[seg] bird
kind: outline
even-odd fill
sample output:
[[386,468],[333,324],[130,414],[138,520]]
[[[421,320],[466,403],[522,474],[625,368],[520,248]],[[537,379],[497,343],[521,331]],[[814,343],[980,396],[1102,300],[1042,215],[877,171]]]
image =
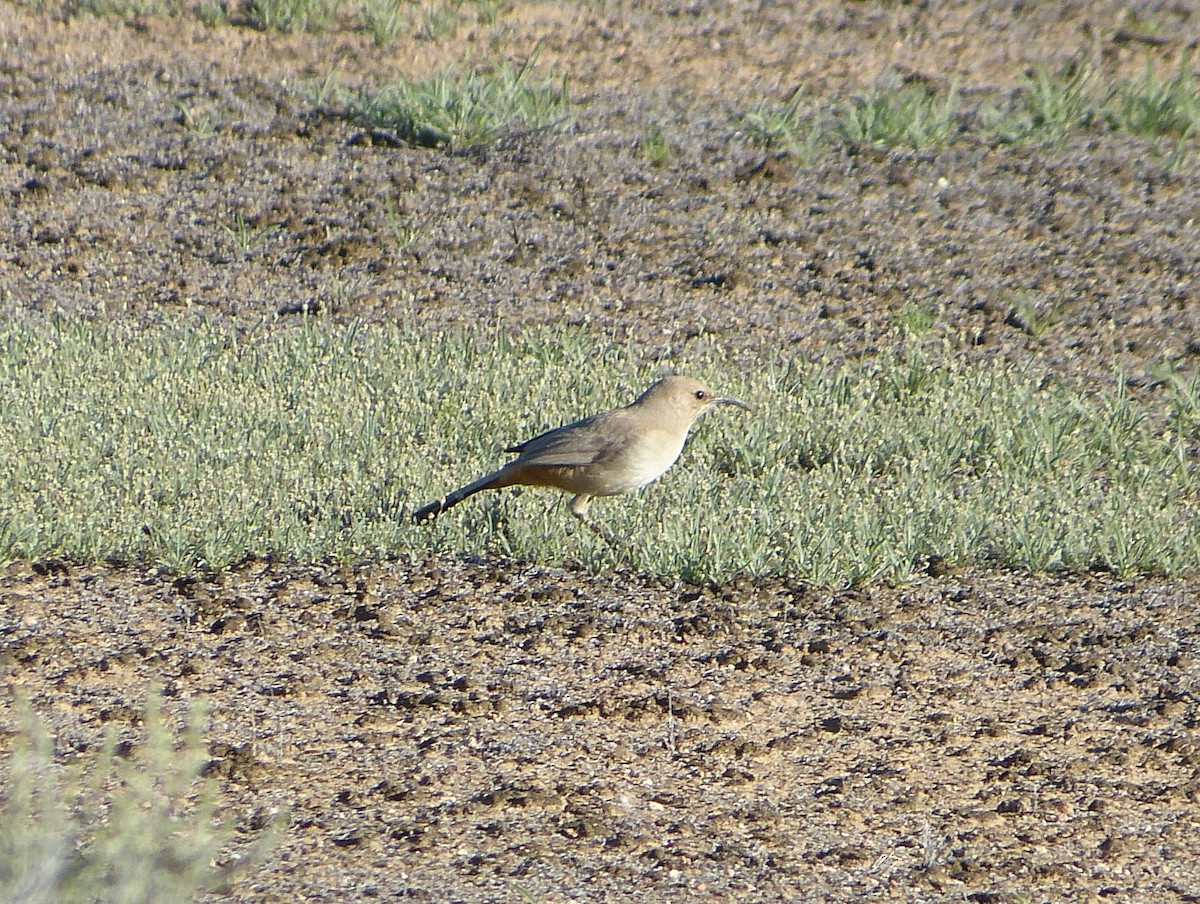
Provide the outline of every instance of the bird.
[[674,374],[656,381],[629,405],[605,411],[543,433],[504,450],[519,456],[496,470],[413,512],[413,523],[423,524],[479,492],[519,485],[551,487],[572,494],[567,506],[573,515],[613,546],[619,545],[615,537],[588,514],[594,498],[624,494],[643,487],[662,476],[679,458],[690,429],[699,417],[715,406],[728,405],[752,412],[751,406],[739,399],[718,394],[700,380]]

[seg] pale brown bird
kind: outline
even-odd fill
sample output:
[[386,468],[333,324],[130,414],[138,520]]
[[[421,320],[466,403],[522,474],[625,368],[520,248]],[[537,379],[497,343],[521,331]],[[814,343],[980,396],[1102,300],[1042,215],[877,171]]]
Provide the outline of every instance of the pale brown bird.
[[519,485],[552,487],[573,494],[569,502],[570,512],[614,545],[616,540],[587,514],[594,497],[622,494],[643,487],[658,478],[677,461],[692,424],[712,406],[725,404],[752,410],[743,400],[716,394],[702,382],[685,376],[669,376],[654,383],[634,403],[561,426],[505,450],[520,456],[501,468],[414,512],[413,522],[425,522],[480,491]]

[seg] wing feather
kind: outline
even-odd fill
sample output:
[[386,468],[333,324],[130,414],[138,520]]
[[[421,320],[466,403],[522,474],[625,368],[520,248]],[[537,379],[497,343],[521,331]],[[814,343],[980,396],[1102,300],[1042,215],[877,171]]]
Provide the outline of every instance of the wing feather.
[[520,461],[535,465],[573,467],[587,466],[610,456],[623,444],[619,438],[629,435],[617,425],[610,422],[619,420],[623,412],[613,411],[594,415],[577,422],[547,431],[505,451],[520,454]]

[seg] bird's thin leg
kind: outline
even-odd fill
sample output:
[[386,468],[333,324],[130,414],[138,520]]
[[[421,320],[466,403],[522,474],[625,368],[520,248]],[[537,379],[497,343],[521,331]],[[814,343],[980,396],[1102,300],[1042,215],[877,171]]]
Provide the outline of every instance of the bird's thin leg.
[[586,494],[580,494],[573,497],[569,502],[568,507],[573,515],[602,538],[616,552],[620,554],[623,550],[623,546],[618,539],[600,524],[588,516],[588,509],[594,497]]

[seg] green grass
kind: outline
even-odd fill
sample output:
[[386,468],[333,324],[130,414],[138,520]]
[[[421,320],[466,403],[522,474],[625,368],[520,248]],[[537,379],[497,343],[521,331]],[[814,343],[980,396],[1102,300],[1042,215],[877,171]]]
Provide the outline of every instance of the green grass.
[[193,105],[181,100],[176,102],[176,108],[178,112],[178,121],[189,132],[201,138],[208,138],[215,134],[220,128],[220,124],[210,112],[198,105]]
[[566,79],[547,79],[538,84],[530,84],[532,60],[520,67],[504,64],[493,70],[447,71],[422,82],[399,81],[376,91],[364,91],[351,100],[353,115],[372,126],[393,129],[401,139],[418,146],[468,146],[494,142],[516,128],[544,128],[566,119],[570,107]]
[[1200,126],[1200,90],[1186,58],[1182,58],[1173,77],[1160,78],[1149,58],[1140,77],[1117,83],[1112,90],[1106,108],[1106,118],[1114,128],[1140,136],[1171,136],[1180,138],[1194,133]]
[[[620,348],[599,348],[583,333],[530,329],[521,339],[429,333],[411,325],[353,328],[315,322],[254,337],[181,323],[150,329],[8,316],[0,331],[0,559],[45,556],[143,561],[177,569],[225,565],[248,554],[310,560],[383,556],[410,550],[497,552],[540,561],[573,561],[598,570],[613,567],[612,551],[575,523],[553,490],[500,491],[473,498],[428,527],[411,526],[406,513],[507,460],[498,447],[636,396],[661,369]],[[597,501],[592,513],[619,535],[639,538],[626,555],[636,569],[700,580],[788,573],[824,584],[907,577],[930,555],[955,563],[986,562],[1033,569],[1106,567],[1125,572],[1184,573],[1200,564],[1195,485],[1180,440],[1156,434],[1137,405],[1116,390],[1088,397],[1008,367],[892,357],[837,367],[794,360],[748,368],[713,356],[669,362],[757,405],[755,415],[721,409],[700,424],[679,465],[639,495]]]
[[411,4],[404,0],[361,0],[358,7],[358,14],[363,26],[371,35],[376,47],[386,47],[411,27]]
[[[216,866],[233,833],[218,820],[215,788],[201,776],[208,758],[198,714],[181,732],[172,731],[153,696],[144,719],[145,739],[129,750],[112,735],[94,756],[81,755],[66,767],[55,764],[52,741],[44,728],[26,711],[9,762],[1,764],[3,803],[0,807],[0,900],[36,904],[152,904],[187,901],[228,881],[229,867]],[[245,866],[262,852],[261,848],[237,865]]]
[[1182,436],[1192,441],[1200,441],[1200,373],[1181,372],[1174,363],[1165,363],[1155,368],[1155,376],[1164,388],[1167,402],[1170,407],[1172,423]]
[[838,128],[843,138],[850,143],[893,147],[906,146],[918,150],[941,147],[951,140],[957,129],[955,112],[958,100],[957,88],[953,88],[942,98],[919,84],[877,88],[865,97],[843,104],[838,116]]
[[1144,137],[1168,136],[1183,139],[1195,133],[1200,123],[1200,90],[1185,57],[1181,60],[1172,77],[1160,77],[1152,59],[1148,58],[1142,75],[1129,79],[1107,79],[1091,65],[1077,59],[1054,73],[1042,67],[1028,75],[1014,102],[1006,112],[988,111],[983,118],[987,127],[1001,141],[1009,142],[1030,139],[1060,140],[1071,130],[1094,128],[1102,124],[1113,130]]
[[264,244],[282,228],[277,225],[257,226],[247,220],[240,211],[234,214],[232,225],[221,224],[221,229],[234,247],[242,254],[249,254]]
[[901,327],[909,336],[918,337],[925,335],[933,329],[937,321],[936,311],[929,305],[923,305],[907,302],[901,309],[898,320]]
[[769,149],[779,149],[805,163],[815,162],[826,143],[825,129],[820,117],[803,103],[805,94],[799,89],[783,104],[770,100],[761,101],[742,121],[742,128],[757,145]]
[[830,122],[819,114],[820,103],[806,99],[798,89],[785,104],[765,99],[738,121],[742,132],[763,148],[781,150],[805,163],[812,163],[831,146],[830,136],[835,134],[849,144],[938,149],[963,134],[978,134],[1005,143],[1031,140],[1060,141],[1073,131],[1104,127],[1142,137],[1172,136],[1178,143],[1164,163],[1167,172],[1175,172],[1186,157],[1188,140],[1200,130],[1200,89],[1186,59],[1182,59],[1171,77],[1162,77],[1149,58],[1141,76],[1124,80],[1107,78],[1084,60],[1077,59],[1055,71],[1041,66],[1029,73],[1003,109],[986,105],[975,115],[958,115],[959,99],[956,86],[942,96],[919,84],[880,86],[864,96],[841,104]]
[[457,31],[468,9],[474,6],[480,7],[480,21],[495,21],[496,7],[492,4],[469,4],[461,0],[430,0],[424,3],[416,3],[411,0],[359,0],[356,10],[359,22],[372,36],[373,41],[377,47],[385,47],[404,35],[435,42],[451,36]]
[[403,251],[412,245],[421,235],[427,223],[427,219],[421,219],[411,215],[406,217],[397,211],[394,204],[390,198],[384,198],[384,216],[386,227],[394,242],[394,248],[398,251]]
[[324,32],[332,26],[340,4],[340,0],[248,0],[244,9],[249,23],[258,29],[285,32]]
[[675,152],[670,141],[661,129],[652,129],[644,134],[639,143],[639,149],[644,159],[651,165],[657,167],[663,165],[671,159]]
[[206,27],[212,29],[230,24],[226,3],[221,0],[197,0],[190,5],[191,13]]
[[977,134],[1005,143],[1024,141],[1060,141],[1073,131],[1102,127],[1147,138],[1169,136],[1178,142],[1164,162],[1166,172],[1175,172],[1184,161],[1189,140],[1200,131],[1200,87],[1184,57],[1170,77],[1161,76],[1149,57],[1143,74],[1131,79],[1111,79],[1080,58],[1054,71],[1040,66],[1025,76],[1021,86],[1002,109],[986,104],[975,116],[958,114],[959,100],[956,87],[942,96],[918,84],[884,86],[839,106],[830,126],[817,112],[821,106],[797,90],[785,104],[766,99],[738,121],[742,132],[761,147],[780,150],[810,164],[830,147],[830,133],[851,144],[937,149],[965,134]]
[[1015,294],[1012,299],[1012,309],[1007,319],[1008,323],[1019,328],[1033,338],[1041,338],[1051,331],[1061,320],[1060,304],[1055,300],[1046,298],[1036,293],[1023,291]]
[[322,80],[312,79],[303,81],[303,93],[307,102],[318,110],[324,110],[326,104],[334,101],[341,94],[340,83],[340,75],[336,64],[326,75]]
[[461,19],[459,11],[462,3],[451,0],[431,0],[421,5],[417,35],[420,39],[437,42],[443,38],[452,36],[459,26]]
[[987,128],[998,140],[1008,143],[1034,138],[1053,140],[1060,139],[1071,128],[1089,128],[1098,120],[1102,103],[1099,98],[1098,75],[1092,67],[1081,61],[1074,61],[1054,73],[1042,66],[1026,76],[1011,108],[1003,112],[990,110],[983,118]]

